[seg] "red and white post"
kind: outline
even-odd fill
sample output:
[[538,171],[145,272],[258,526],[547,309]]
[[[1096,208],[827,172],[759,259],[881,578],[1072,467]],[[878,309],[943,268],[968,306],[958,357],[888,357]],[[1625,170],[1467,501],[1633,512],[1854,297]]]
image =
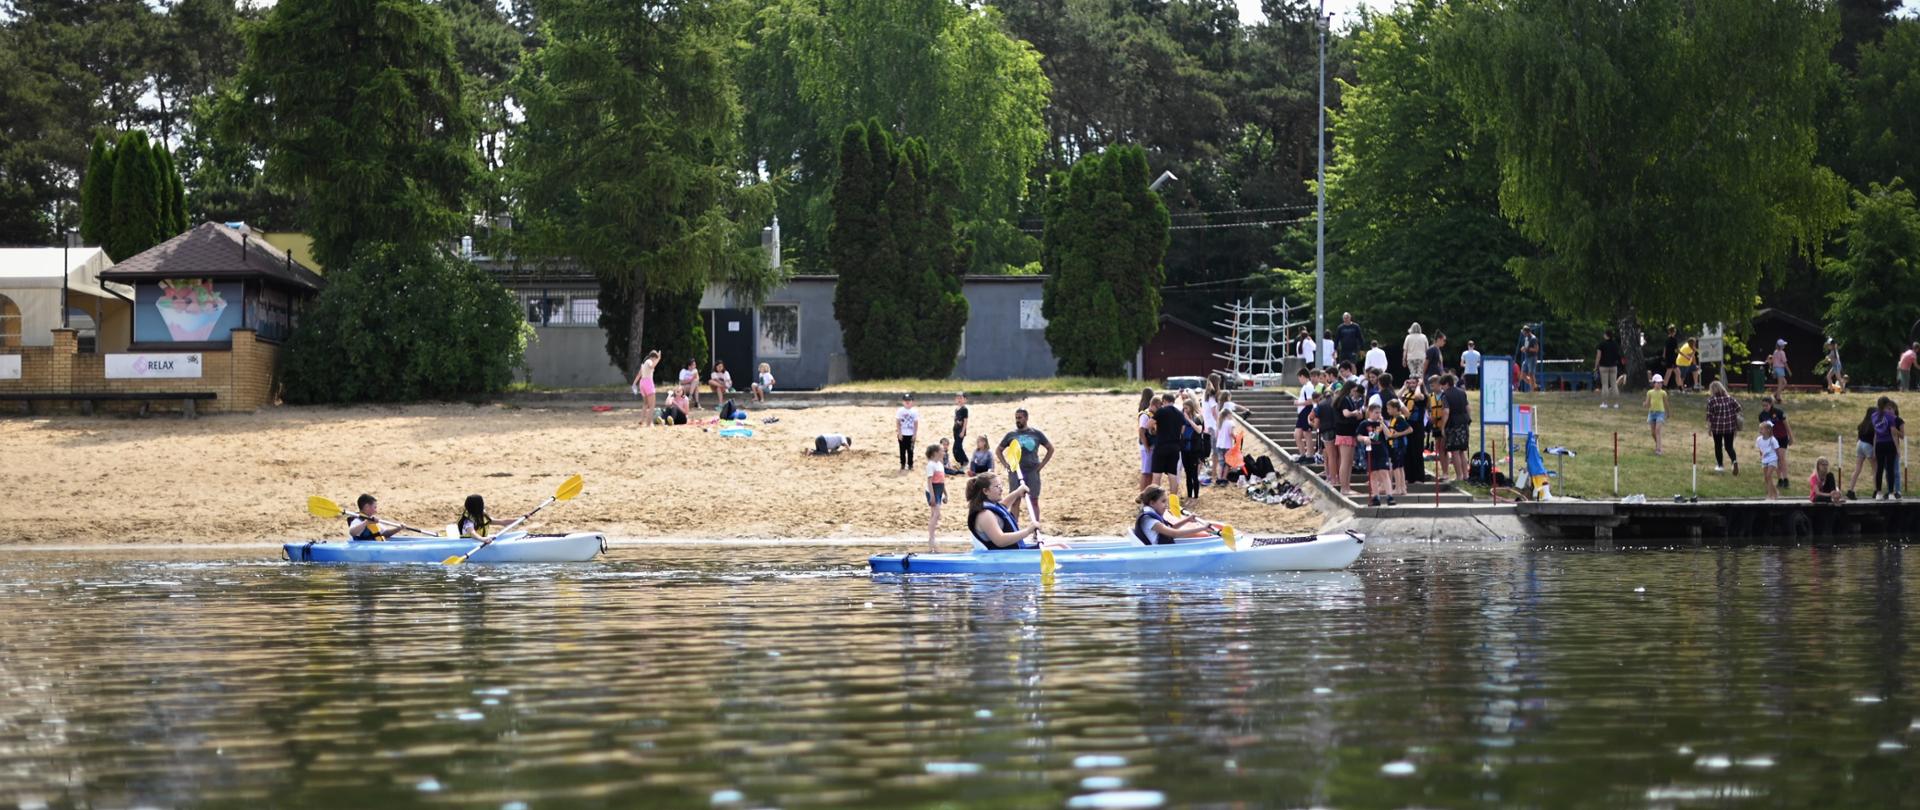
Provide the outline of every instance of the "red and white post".
[[1619,436],[1618,432],[1614,432],[1613,437],[1613,493],[1616,498],[1619,494]]
[[1698,452],[1698,436],[1697,432],[1692,432],[1692,496],[1696,501],[1698,497],[1698,469],[1699,465]]

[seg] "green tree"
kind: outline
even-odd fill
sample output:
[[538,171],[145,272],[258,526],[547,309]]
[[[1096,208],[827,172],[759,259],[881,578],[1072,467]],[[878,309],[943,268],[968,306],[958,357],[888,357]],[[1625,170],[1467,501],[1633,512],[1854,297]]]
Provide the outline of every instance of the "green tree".
[[815,257],[833,214],[828,200],[835,177],[835,141],[845,126],[876,118],[891,130],[923,140],[930,153],[952,168],[952,205],[956,222],[1003,220],[1013,215],[1026,192],[1029,174],[1048,142],[1044,116],[1048,88],[1038,52],[1004,32],[997,10],[945,0],[779,0],[762,8],[747,30],[753,50],[740,69],[748,94],[747,165],[766,168],[789,185],[780,203],[785,254],[804,265]]
[[[1567,316],[1608,318],[1621,324],[1623,343],[1636,346],[1640,321],[1741,322],[1751,315],[1761,277],[1792,252],[1811,250],[1844,211],[1844,186],[1831,172],[1814,164],[1814,109],[1835,35],[1834,20],[1809,0],[1756,4],[1743,0],[1654,0],[1625,4],[1591,0],[1499,0],[1467,8],[1443,38],[1437,63],[1457,81],[1468,118],[1496,145],[1502,210],[1537,249],[1512,263],[1523,282]],[[1639,356],[1628,352],[1629,379],[1639,379]]]
[[880,121],[847,126],[841,137],[841,167],[831,200],[834,218],[828,233],[829,265],[839,278],[835,288],[834,313],[841,326],[851,374],[857,379],[920,377],[940,379],[952,374],[969,308],[961,289],[954,231],[945,202],[949,190],[922,142],[912,137],[896,142]]
[[1851,86],[1855,105],[1851,157],[1856,171],[1852,178],[1857,184],[1900,178],[1920,183],[1920,79],[1920,20],[1905,19],[1890,28],[1878,43],[1866,45],[1859,49],[1859,68]]
[[259,25],[248,28],[247,57],[226,101],[237,109],[222,119],[228,141],[254,140],[267,152],[267,177],[306,198],[303,216],[319,263],[341,267],[364,243],[425,244],[450,238],[466,227],[467,196],[477,171],[472,113],[462,97],[464,79],[443,12],[419,0],[282,0]]
[[159,192],[162,197],[166,239],[184,232],[188,229],[184,187],[170,151],[161,143],[154,143],[154,152],[162,178]]
[[114,151],[114,169],[107,239],[102,246],[115,261],[123,261],[172,236],[166,233],[168,222],[162,190],[165,183],[143,130],[132,130],[122,134]]
[[304,403],[331,403],[449,398],[503,390],[522,361],[529,328],[513,295],[480,268],[448,256],[436,246],[374,244],[358,252],[352,264],[329,273],[327,286],[306,312],[288,344],[283,374],[287,400]]
[[[1460,2],[1413,0],[1369,21],[1350,39],[1356,80],[1342,88],[1343,108],[1332,115],[1333,159],[1328,169],[1329,239],[1339,246],[1327,273],[1328,298],[1334,311],[1351,311],[1395,352],[1394,333],[1418,321],[1430,336],[1437,331],[1450,335],[1449,357],[1457,355],[1470,337],[1490,348],[1502,345],[1522,324],[1548,315],[1544,301],[1524,289],[1505,265],[1530,250],[1526,240],[1501,216],[1498,197],[1499,175],[1492,145],[1474,135],[1447,75],[1431,70],[1435,40]],[[1546,331],[1557,339],[1567,335],[1556,323]],[[1301,267],[1311,270],[1311,252]]]
[[1046,334],[1062,375],[1115,376],[1157,330],[1170,221],[1166,206],[1148,186],[1151,180],[1144,150],[1136,146],[1114,146],[1097,155],[1082,158],[1063,176],[1055,174],[1047,194],[1042,263],[1049,275],[1044,287],[1043,313],[1048,320]]
[[114,170],[113,150],[103,133],[96,133],[83,182],[80,217],[80,236],[88,245],[103,245],[107,243],[110,231],[112,193]]
[[1840,240],[1845,248],[1844,256],[1828,259],[1822,267],[1837,283],[1826,314],[1832,334],[1858,362],[1848,365],[1855,382],[1885,384],[1893,381],[1893,361],[1907,345],[1910,325],[1920,319],[1920,297],[1912,292],[1920,287],[1920,213],[1914,194],[1900,179],[1886,185],[1872,184],[1866,192],[1856,192],[1847,228]]
[[[630,374],[648,349],[646,316],[652,294],[698,295],[710,283],[723,283],[752,300],[764,295],[779,279],[758,247],[758,229],[772,207],[767,188],[741,185],[738,170],[741,109],[732,71],[738,45],[734,38],[747,10],[730,0],[649,7],[613,0],[539,0],[534,4],[543,29],[542,44],[528,54],[513,89],[526,114],[509,148],[509,176],[522,204],[520,248],[527,255],[569,258],[595,273],[601,284],[601,299],[627,309],[626,331],[609,337],[628,348],[608,353]],[[603,322],[616,329],[623,323],[616,315]]]

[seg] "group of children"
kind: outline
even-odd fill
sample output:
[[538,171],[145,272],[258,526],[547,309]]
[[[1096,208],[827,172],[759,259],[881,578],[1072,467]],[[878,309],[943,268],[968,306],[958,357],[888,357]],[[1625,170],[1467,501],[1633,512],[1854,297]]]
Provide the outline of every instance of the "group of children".
[[1425,415],[1413,413],[1410,400],[1424,412],[1429,396],[1415,385],[1404,397],[1394,391],[1391,377],[1371,367],[1363,377],[1355,374],[1351,363],[1342,363],[1337,369],[1305,368],[1296,373],[1302,387],[1296,399],[1297,415],[1295,427],[1296,451],[1302,459],[1319,458],[1328,472],[1328,481],[1345,494],[1352,495],[1347,470],[1365,470],[1370,506],[1397,505],[1397,496],[1407,494],[1407,466],[1412,453],[1423,453],[1426,448],[1415,446],[1416,419]]
[[[690,358],[679,373],[677,381],[664,406],[660,406],[655,399],[657,393],[654,376],[662,355],[657,349],[648,353],[632,381],[630,391],[645,402],[645,411],[653,417],[646,420],[647,425],[685,425],[692,411],[699,408],[700,385],[698,363]],[[743,416],[745,412],[733,406],[729,395],[733,388],[733,380],[723,361],[717,361],[708,377],[706,387],[712,394],[721,419],[736,418],[736,414]],[[764,402],[773,389],[775,382],[769,363],[759,363],[756,375],[749,386],[752,402]]]

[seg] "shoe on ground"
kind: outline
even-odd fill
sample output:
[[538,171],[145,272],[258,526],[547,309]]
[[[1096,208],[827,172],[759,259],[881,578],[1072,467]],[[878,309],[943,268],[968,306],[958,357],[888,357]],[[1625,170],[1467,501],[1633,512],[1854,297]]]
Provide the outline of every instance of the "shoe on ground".
[[1716,465],[1713,469],[1714,474],[1720,474],[1725,472],[1725,467]]
[[1395,498],[1391,496],[1389,496],[1386,501],[1386,506],[1393,506],[1397,505]]
[[1857,500],[1857,496],[1854,490],[1850,489],[1846,491],[1844,496],[1846,500]]
[[1380,498],[1374,497],[1369,499],[1369,507],[1378,507],[1381,505]]
[[1897,501],[1901,499],[1901,493],[1896,491],[1890,494],[1890,499]]

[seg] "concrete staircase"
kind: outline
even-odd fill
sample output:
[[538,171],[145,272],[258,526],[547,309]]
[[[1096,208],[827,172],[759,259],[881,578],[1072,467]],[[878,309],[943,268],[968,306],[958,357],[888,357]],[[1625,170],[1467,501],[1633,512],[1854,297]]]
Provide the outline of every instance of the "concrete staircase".
[[[1302,464],[1292,451],[1296,411],[1293,393],[1277,388],[1239,390],[1232,392],[1233,402],[1252,413],[1242,415],[1243,421],[1264,435],[1280,449],[1280,454],[1296,464]],[[1417,483],[1409,482],[1407,495],[1398,497],[1401,504],[1440,505],[1461,505],[1474,503],[1473,496],[1450,485],[1438,486],[1431,482]],[[1358,501],[1364,502],[1366,498],[1366,474],[1353,471],[1348,479]],[[1323,465],[1310,462],[1300,465],[1322,477],[1326,477]],[[1435,467],[1430,462],[1428,468],[1431,475]]]

